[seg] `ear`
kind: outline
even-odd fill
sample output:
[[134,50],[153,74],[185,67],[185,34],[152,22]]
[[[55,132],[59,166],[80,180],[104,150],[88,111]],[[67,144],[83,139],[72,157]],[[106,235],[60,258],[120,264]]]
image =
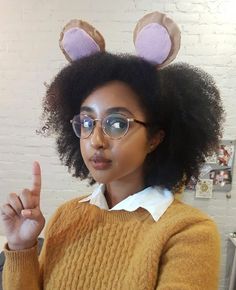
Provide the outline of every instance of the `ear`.
[[165,137],[165,132],[163,130],[159,130],[154,136],[153,135],[149,141],[149,144],[148,153],[150,153],[154,151],[158,146],[161,142],[162,143]]
[[87,22],[81,20],[73,19],[67,23],[60,34],[59,45],[63,53],[68,61],[71,62],[73,61],[100,51],[105,51],[105,42],[103,37],[99,31]]

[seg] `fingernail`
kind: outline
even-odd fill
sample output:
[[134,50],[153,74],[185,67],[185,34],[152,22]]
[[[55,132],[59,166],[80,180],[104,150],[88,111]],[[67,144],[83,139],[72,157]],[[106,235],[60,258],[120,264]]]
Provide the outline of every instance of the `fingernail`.
[[21,213],[23,216],[30,216],[32,214],[32,210],[28,209],[24,209],[26,210],[22,210]]

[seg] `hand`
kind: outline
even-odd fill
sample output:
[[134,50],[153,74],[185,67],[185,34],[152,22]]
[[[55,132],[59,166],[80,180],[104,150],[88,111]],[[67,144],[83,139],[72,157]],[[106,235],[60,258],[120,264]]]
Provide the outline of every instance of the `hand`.
[[33,185],[31,190],[27,189],[24,189],[19,196],[15,193],[10,193],[8,196],[7,203],[0,207],[0,215],[8,243],[9,250],[21,250],[25,249],[30,248],[36,244],[39,235],[43,228],[45,223],[45,219],[40,209],[41,176],[41,171],[40,166],[38,162],[34,162],[33,167]]

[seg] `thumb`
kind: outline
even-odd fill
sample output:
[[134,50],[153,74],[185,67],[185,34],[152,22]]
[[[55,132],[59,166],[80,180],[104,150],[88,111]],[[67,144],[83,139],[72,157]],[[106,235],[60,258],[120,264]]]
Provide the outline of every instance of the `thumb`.
[[35,207],[37,208],[29,209],[24,209],[21,211],[21,215],[24,217],[28,219],[35,220],[37,221],[44,220],[44,217],[39,207]]

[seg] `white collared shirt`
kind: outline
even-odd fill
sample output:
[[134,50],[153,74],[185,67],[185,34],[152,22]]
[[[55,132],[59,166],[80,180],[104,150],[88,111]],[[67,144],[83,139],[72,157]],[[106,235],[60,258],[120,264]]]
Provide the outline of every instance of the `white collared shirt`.
[[151,215],[155,221],[158,221],[159,219],[164,213],[174,200],[173,194],[169,190],[161,188],[157,186],[153,187],[148,187],[141,191],[129,196],[120,202],[110,209],[109,208],[104,194],[105,190],[105,184],[100,184],[93,192],[92,194],[79,201],[82,202],[90,201],[90,204],[96,205],[99,208],[111,211],[114,210],[119,210],[134,211],[140,207],[146,209]]

